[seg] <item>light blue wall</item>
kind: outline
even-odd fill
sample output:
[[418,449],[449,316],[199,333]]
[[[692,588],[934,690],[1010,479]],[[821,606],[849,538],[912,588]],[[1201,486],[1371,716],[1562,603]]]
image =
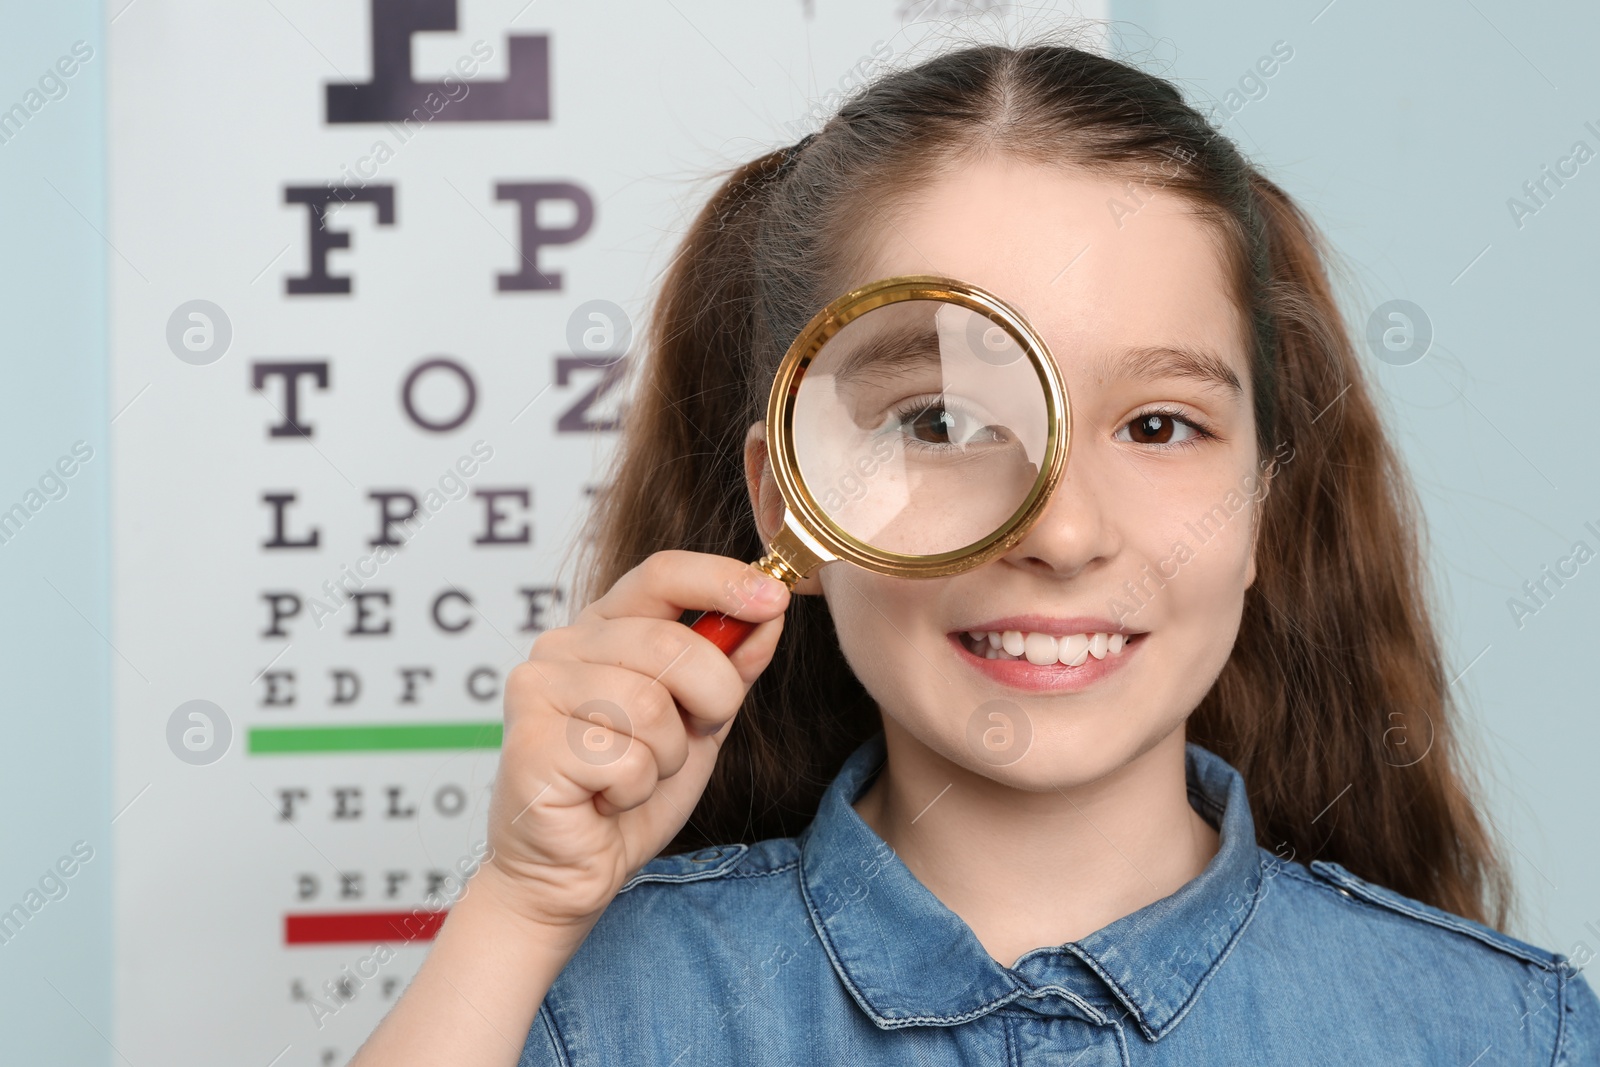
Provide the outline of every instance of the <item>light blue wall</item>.
[[1436,338],[1432,351],[1409,367],[1368,361],[1425,503],[1451,674],[1471,666],[1455,687],[1468,701],[1468,730],[1489,776],[1487,809],[1507,846],[1525,908],[1511,931],[1553,950],[1599,949],[1600,891],[1600,796],[1600,700],[1596,694],[1600,558],[1584,566],[1519,627],[1506,601],[1581,540],[1600,551],[1600,488],[1590,407],[1600,390],[1595,311],[1600,292],[1600,157],[1586,164],[1518,228],[1506,203],[1581,140],[1600,152],[1600,81],[1592,51],[1600,32],[1600,6],[1576,3],[1419,0],[1398,5],[1359,0],[1242,0],[1224,5],[1161,0],[1113,0],[1121,47],[1210,105],[1283,40],[1294,54],[1222,128],[1312,213],[1355,273],[1345,309],[1358,332],[1375,306],[1394,298],[1409,299],[1428,313]]
[[115,1057],[103,1037],[111,1031],[110,668],[108,589],[108,438],[106,330],[105,157],[105,64],[101,5],[93,0],[52,0],[48,3],[6,5],[0,33],[0,110],[18,102],[81,39],[95,54],[65,82],[67,95],[44,103],[0,151],[0,511],[23,501],[28,490],[80,439],[93,449],[95,457],[66,480],[67,495],[44,505],[9,543],[0,544],[0,712],[5,718],[0,755],[0,910],[22,902],[46,872],[80,840],[94,848],[94,857],[64,882],[67,894],[45,904],[12,940],[0,945],[0,1055],[8,1063],[107,1064]]

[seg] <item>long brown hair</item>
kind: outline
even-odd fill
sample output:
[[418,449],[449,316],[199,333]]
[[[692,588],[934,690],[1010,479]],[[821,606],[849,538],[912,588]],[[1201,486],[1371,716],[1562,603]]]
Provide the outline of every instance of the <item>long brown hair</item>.
[[[763,417],[766,394],[784,347],[844,276],[908,188],[977,156],[995,153],[1136,183],[1158,182],[1187,201],[1219,233],[1235,298],[1253,336],[1252,376],[1259,451],[1282,457],[1263,505],[1256,572],[1232,658],[1187,724],[1188,737],[1231,762],[1246,778],[1260,844],[1286,858],[1335,860],[1368,879],[1457,914],[1501,926],[1511,903],[1503,862],[1475,808],[1425,586],[1418,507],[1381,422],[1327,276],[1328,250],[1311,220],[1164,80],[1122,63],[1063,44],[964,47],[886,75],[861,90],[798,151],[776,150],[735,169],[697,216],[660,288],[618,450],[585,532],[576,604],[585,604],[658,549],[680,548],[752,560],[762,551],[744,483],[743,442],[747,426]],[[797,834],[814,815],[821,793],[851,750],[881,727],[877,707],[848,668],[822,597],[797,597],[773,663],[752,688],[700,802],[668,851]]]

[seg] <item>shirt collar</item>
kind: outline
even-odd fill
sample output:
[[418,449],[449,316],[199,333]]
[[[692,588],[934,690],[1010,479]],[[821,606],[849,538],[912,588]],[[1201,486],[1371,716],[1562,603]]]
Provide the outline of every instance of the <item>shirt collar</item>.
[[882,731],[853,751],[825,793],[815,818],[800,837],[800,878],[806,905],[826,953],[851,995],[879,1028],[962,1023],[1017,1000],[1044,1014],[1076,1015],[1098,1023],[1123,1014],[1133,1016],[1148,1039],[1159,1039],[1181,1020],[1212,973],[1224,962],[1255,909],[1262,881],[1260,857],[1243,777],[1223,759],[1191,742],[1186,745],[1186,775],[1191,805],[1219,830],[1220,848],[1201,874],[1174,892],[1076,942],[1033,950],[1008,968],[990,956],[967,925],[924,886],[851,807],[884,764],[886,749]]

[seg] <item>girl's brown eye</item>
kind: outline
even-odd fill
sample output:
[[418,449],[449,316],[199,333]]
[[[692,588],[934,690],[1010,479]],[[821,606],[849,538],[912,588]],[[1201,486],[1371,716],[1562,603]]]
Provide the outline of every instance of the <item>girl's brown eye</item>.
[[1168,444],[1173,436],[1175,420],[1170,416],[1159,414],[1147,414],[1132,420],[1129,424],[1132,440],[1138,443],[1157,444]]
[[911,421],[911,426],[915,428],[917,438],[939,444],[949,444],[953,433],[956,429],[957,420],[954,414],[946,409],[938,407],[929,407],[918,413]]

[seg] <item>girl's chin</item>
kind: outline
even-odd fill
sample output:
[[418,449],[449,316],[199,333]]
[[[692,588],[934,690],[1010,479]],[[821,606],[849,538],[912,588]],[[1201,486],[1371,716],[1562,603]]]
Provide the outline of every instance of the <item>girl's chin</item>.
[[[1024,792],[1054,793],[1102,783],[1174,738],[1181,749],[1187,712],[1163,708],[1165,694],[1142,693],[1127,699],[1057,701],[1037,694],[982,693],[965,686],[957,697],[937,696],[928,702],[918,701],[922,724],[912,732],[932,743],[928,746],[968,772]],[[962,704],[971,710],[962,715]]]

